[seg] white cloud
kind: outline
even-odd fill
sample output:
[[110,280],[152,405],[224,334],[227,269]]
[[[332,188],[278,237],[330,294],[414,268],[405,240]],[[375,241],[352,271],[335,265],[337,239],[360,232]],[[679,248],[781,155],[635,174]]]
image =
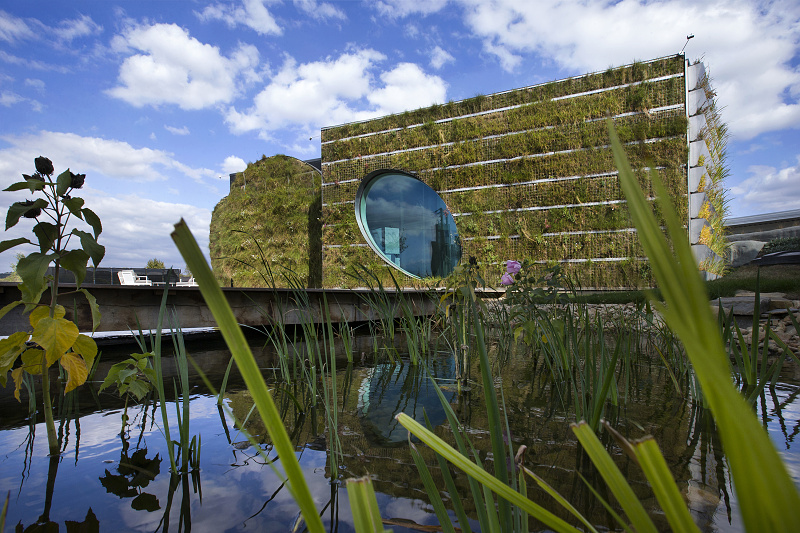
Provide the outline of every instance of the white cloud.
[[401,63],[392,70],[379,74],[380,84],[375,83],[374,71],[378,62],[385,60],[385,56],[373,50],[357,50],[332,59],[298,65],[290,56],[270,83],[254,98],[253,107],[243,112],[231,107],[225,117],[232,131],[240,133],[259,129],[263,137],[269,132],[288,127],[299,129],[298,138],[309,138],[309,132],[320,127],[365,119],[445,101],[447,85],[439,76],[426,74],[419,66],[409,63]]
[[257,49],[251,45],[241,45],[230,58],[222,55],[217,47],[202,43],[189,35],[188,31],[174,24],[157,24],[152,26],[132,27],[112,40],[112,47],[123,54],[133,50],[142,52],[126,58],[120,68],[118,79],[119,85],[106,92],[112,96],[123,100],[136,107],[165,104],[175,104],[184,109],[199,109],[230,102],[238,93],[238,81],[242,79],[251,81],[257,78],[254,70],[259,60]]
[[243,114],[233,108],[229,109],[226,119],[233,131],[238,133],[257,129],[274,130],[289,125],[312,125],[332,124],[352,120],[358,113],[347,103],[359,100],[369,93],[371,81],[370,70],[375,63],[384,59],[383,55],[373,50],[362,50],[342,55],[338,58],[298,65],[294,58],[288,57],[279,71],[270,82],[254,99],[254,106]]
[[164,125],[164,128],[171,133],[175,135],[185,136],[190,134],[190,131],[186,125],[180,128],[175,127],[167,125]]
[[730,189],[732,195],[740,205],[740,209],[745,209],[750,212],[759,213],[771,212],[795,209],[800,209],[800,157],[798,157],[798,164],[778,169],[769,166],[755,165],[748,168],[749,177]]
[[34,33],[23,19],[14,16],[4,11],[0,10],[0,40],[12,43],[21,40],[35,37]]
[[[0,150],[0,184],[4,188],[23,173],[31,173],[34,158],[40,155],[45,155],[53,161],[57,168],[63,169],[69,167],[78,172],[89,174],[97,173],[108,178],[137,182],[162,181],[168,178],[165,172],[175,170],[182,174],[195,180],[216,177],[216,173],[209,169],[188,167],[177,161],[167,152],[145,148],[135,148],[125,142],[94,137],[86,137],[71,133],[42,131],[37,134],[18,136],[4,136],[3,140],[11,146]],[[38,153],[42,147],[47,147],[47,154]]]
[[240,172],[244,170],[247,166],[246,162],[242,159],[238,157],[234,156],[228,156],[222,164],[221,169],[222,173],[226,175],[226,176],[232,173]]
[[58,26],[53,29],[53,33],[62,41],[70,42],[76,38],[102,33],[103,27],[94,22],[88,15],[82,15],[75,20],[67,20],[60,22]]
[[430,54],[431,58],[430,60],[430,64],[433,68],[438,70],[447,63],[454,62],[455,58],[449,53],[445,50],[438,46],[436,46],[431,50]]
[[345,13],[331,4],[326,2],[319,3],[315,0],[294,0],[294,4],[296,7],[312,17],[321,20],[334,19],[345,20],[346,16]]
[[0,94],[0,106],[7,107],[11,107],[18,104],[24,103],[28,103],[33,111],[37,112],[41,112],[42,108],[42,105],[39,101],[25,97],[12,91],[2,91]]
[[220,20],[224,22],[231,28],[241,25],[248,27],[262,35],[282,35],[282,30],[264,4],[271,2],[263,0],[243,0],[242,6],[235,6],[231,4],[218,3],[208,6],[200,13],[196,13],[199,18],[204,21],[213,20]]
[[396,18],[401,18],[413,14],[428,15],[439,11],[447,5],[448,0],[381,0],[374,3],[374,7],[381,15]]
[[45,83],[43,80],[27,78],[24,81],[25,86],[33,88],[40,93],[45,93]]
[[[104,230],[99,242],[108,249],[102,266],[140,266],[155,255],[182,268],[183,263],[169,236],[174,223],[182,217],[186,219],[203,249],[207,251],[211,210],[182,203],[149,199],[144,196],[157,188],[139,188],[134,183],[159,181],[159,192],[168,188],[171,176],[185,177],[202,182],[209,186],[217,186],[209,178],[217,179],[218,173],[209,169],[189,167],[176,160],[167,152],[145,148],[135,148],[124,142],[76,135],[72,133],[42,131],[34,135],[1,137],[7,147],[0,149],[0,190],[21,179],[21,173],[31,174],[34,170],[34,158],[43,154],[52,160],[58,173],[70,167],[73,171],[87,174],[86,184],[79,194],[86,202],[86,206],[96,212],[101,219]],[[2,240],[23,236],[29,238],[31,225],[21,223],[3,235]],[[26,192],[0,192],[0,205],[7,205],[25,198]],[[16,248],[0,255],[0,270],[14,259],[14,252],[32,252]],[[114,191],[122,181],[122,192]],[[42,147],[46,147],[46,153],[41,153]]]
[[[746,139],[763,132],[797,126],[800,121],[800,72],[790,64],[800,48],[800,6],[796,3],[757,3],[744,0],[716,0],[698,3],[687,0],[671,0],[660,2],[632,0],[589,2],[578,0],[543,0],[536,2],[520,2],[516,0],[459,0],[464,7],[466,24],[483,40],[486,53],[499,57],[502,67],[509,71],[520,68],[526,55],[533,54],[550,59],[562,68],[575,72],[602,70],[610,66],[677,53],[683,47],[685,34],[696,34],[687,48],[687,56],[701,55],[709,66],[724,114],[733,135]],[[554,25],[553,21],[570,21]]]
[[410,63],[401,63],[393,70],[382,74],[380,77],[385,86],[370,93],[367,98],[372,103],[376,105],[381,115],[410,110],[436,103],[444,103],[446,99],[447,84],[438,76],[428,75],[417,65]]

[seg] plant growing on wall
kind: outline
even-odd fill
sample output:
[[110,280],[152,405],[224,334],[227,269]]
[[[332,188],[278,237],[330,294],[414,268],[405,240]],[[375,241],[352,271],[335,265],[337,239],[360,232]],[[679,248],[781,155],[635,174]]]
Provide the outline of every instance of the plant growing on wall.
[[[91,337],[79,333],[78,326],[66,318],[66,309],[58,303],[58,297],[79,291],[87,298],[92,312],[93,332],[99,322],[100,314],[94,297],[82,287],[89,259],[96,268],[105,254],[105,248],[97,243],[102,227],[99,217],[84,205],[84,200],[71,195],[83,186],[86,175],[73,173],[68,169],[54,178],[54,164],[44,156],[35,159],[36,172],[9,186],[5,191],[28,191],[37,199],[16,202],[8,208],[5,229],[9,230],[23,219],[36,221],[32,229],[39,249],[19,259],[17,272],[22,281],[18,286],[22,298],[5,306],[0,312],[0,319],[19,305],[24,305],[32,330],[16,332],[0,342],[0,386],[5,386],[10,373],[15,385],[14,393],[18,401],[24,373],[41,376],[43,404],[50,454],[59,454],[59,445],[53,418],[50,368],[57,363],[66,374],[65,394],[85,382],[97,354],[96,344]],[[59,272],[63,267],[75,274],[76,290],[59,294]],[[0,252],[25,244],[35,244],[27,238],[21,237],[0,242]],[[76,217],[91,226],[91,233],[75,228],[67,230]],[[50,303],[40,303],[42,297],[49,288]],[[46,275],[51,263],[55,267],[53,276]]]

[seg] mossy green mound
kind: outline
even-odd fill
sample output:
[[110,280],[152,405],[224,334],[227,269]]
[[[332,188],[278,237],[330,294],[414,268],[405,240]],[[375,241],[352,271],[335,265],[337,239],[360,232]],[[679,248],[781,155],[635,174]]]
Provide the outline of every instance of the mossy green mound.
[[237,174],[231,184],[230,194],[218,203],[213,212],[210,228],[210,251],[213,270],[221,284],[245,287],[286,287],[288,283],[284,274],[288,274],[307,287],[319,287],[321,283],[321,180],[319,172],[308,164],[289,156],[277,155],[249,164],[243,173]]

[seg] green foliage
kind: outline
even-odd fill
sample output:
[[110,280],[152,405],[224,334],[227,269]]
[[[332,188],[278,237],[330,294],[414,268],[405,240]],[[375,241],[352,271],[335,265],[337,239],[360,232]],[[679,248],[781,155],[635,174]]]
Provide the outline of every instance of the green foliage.
[[[24,305],[25,312],[30,312],[31,332],[16,332],[0,343],[0,385],[5,386],[9,372],[15,384],[14,394],[18,401],[24,373],[41,375],[45,418],[51,455],[60,453],[55,431],[50,394],[49,368],[57,362],[67,375],[65,393],[71,391],[85,382],[97,354],[97,348],[93,338],[79,334],[77,325],[65,318],[66,310],[58,304],[59,290],[58,280],[60,269],[65,268],[75,275],[77,290],[86,296],[92,312],[94,331],[99,322],[99,313],[95,299],[80,286],[85,278],[88,260],[96,267],[104,257],[105,249],[96,242],[103,228],[95,212],[85,207],[82,198],[70,196],[84,185],[85,175],[72,173],[69,169],[54,177],[54,167],[51,161],[43,156],[35,159],[36,172],[9,186],[4,191],[27,191],[39,198],[14,203],[8,209],[5,226],[7,230],[17,225],[22,218],[36,221],[31,231],[37,239],[35,243],[25,237],[0,242],[0,250],[4,251],[22,244],[38,244],[38,250],[18,258],[15,271],[21,280],[18,287],[23,298],[0,309],[0,318],[16,306]],[[74,228],[68,232],[69,223],[73,217],[83,221],[91,228],[91,233]],[[40,304],[41,297],[48,288],[50,292],[50,305]],[[47,268],[54,264],[54,276],[46,276]],[[76,241],[80,242],[80,247],[73,247]],[[22,364],[14,368],[18,359]]]
[[773,239],[766,243],[761,251],[765,254],[788,251],[800,251],[800,237],[789,237],[787,238],[783,238]]
[[[288,156],[278,155],[248,165],[244,172],[236,175],[229,194],[218,203],[213,212],[210,230],[210,250],[214,272],[221,284],[248,287],[265,287],[270,285],[271,271],[288,270],[300,278],[306,286],[315,287],[321,284],[321,202],[319,173],[307,164]],[[279,277],[273,281],[284,287],[284,280]]]
[[[642,184],[652,198],[648,168],[657,168],[674,200],[681,200],[681,209],[688,217],[686,201],[687,120],[681,107],[685,99],[682,55],[492,95],[323,130],[323,216],[324,286],[350,286],[346,274],[357,264],[376,261],[357,225],[352,201],[362,178],[376,168],[396,168],[410,171],[440,194],[457,221],[464,256],[479,257],[488,280],[500,278],[503,258],[512,257],[537,261],[559,261],[574,280],[584,287],[633,287],[653,285],[652,275],[640,259],[644,254],[634,231],[621,190],[603,119],[610,114]],[[415,286],[416,282],[400,274],[402,286]]]
[[166,269],[165,265],[163,261],[158,259],[159,258],[153,258],[147,261],[146,268],[149,269]]
[[132,353],[129,358],[115,364],[110,368],[106,377],[100,387],[99,392],[111,386],[116,386],[120,396],[131,395],[139,402],[151,391],[156,379],[156,374],[150,363],[150,358],[154,354],[148,353]]

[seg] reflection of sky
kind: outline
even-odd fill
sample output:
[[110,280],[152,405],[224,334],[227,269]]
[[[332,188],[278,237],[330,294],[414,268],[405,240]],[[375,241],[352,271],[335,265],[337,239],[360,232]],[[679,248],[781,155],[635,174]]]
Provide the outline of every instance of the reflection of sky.
[[[399,259],[395,256],[391,258],[403,269],[421,277],[432,276],[431,258],[433,247],[432,243],[436,240],[436,226],[442,219],[448,234],[446,238],[449,243],[455,242],[456,229],[454,220],[440,197],[429,187],[419,180],[407,176],[394,174],[376,180],[370,188],[366,200],[366,221],[368,229],[375,235],[375,231],[384,228],[400,228],[401,248]],[[454,256],[450,270],[457,264],[460,254],[460,250]],[[378,246],[382,246],[382,242],[377,242]],[[443,218],[439,213],[445,213]]]

